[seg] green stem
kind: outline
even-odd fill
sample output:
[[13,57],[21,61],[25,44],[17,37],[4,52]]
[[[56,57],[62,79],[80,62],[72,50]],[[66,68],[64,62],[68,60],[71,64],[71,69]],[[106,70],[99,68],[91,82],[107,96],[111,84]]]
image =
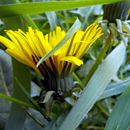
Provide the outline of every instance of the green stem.
[[112,37],[111,34],[111,32],[108,36],[108,37],[105,43],[98,56],[94,64],[90,70],[88,74],[84,80],[84,81],[86,85],[94,73],[96,69],[97,69],[99,65],[102,61],[102,60],[104,57],[108,49],[111,42]]
[[84,85],[80,79],[76,74],[77,73],[72,72],[74,73],[72,73],[74,80],[78,81],[79,84],[82,90],[84,87]]
[[98,102],[97,104],[96,102],[96,106],[99,108],[106,118],[110,115],[109,114],[103,106]]

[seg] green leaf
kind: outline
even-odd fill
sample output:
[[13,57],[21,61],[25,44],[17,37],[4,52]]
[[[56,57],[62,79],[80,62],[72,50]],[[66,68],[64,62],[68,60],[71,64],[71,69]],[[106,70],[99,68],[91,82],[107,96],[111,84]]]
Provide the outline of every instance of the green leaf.
[[109,97],[114,96],[112,95],[117,95],[125,91],[130,84],[130,78],[129,78],[125,80],[120,82],[111,84],[112,85],[107,86],[107,88],[100,97],[99,100]]
[[44,109],[41,108],[35,100],[31,98],[29,93],[24,87],[20,81],[20,79],[19,81],[16,77],[15,80],[24,94],[28,101],[29,100],[31,102],[34,107],[34,109],[35,109],[41,113],[44,118],[48,119],[50,118],[46,117],[46,112],[45,114]]
[[[122,93],[127,89],[130,84],[130,78],[126,78],[128,79],[115,83],[113,83],[107,86],[107,87],[99,98],[98,100],[103,100],[101,99],[107,98],[112,96],[121,94]],[[73,78],[78,81],[76,82],[80,82],[79,83],[81,86],[82,88],[82,83],[81,85],[82,82],[78,80],[80,79],[77,80],[76,76]],[[79,98],[80,96],[80,94],[75,94],[75,96]]]
[[[54,30],[56,28],[57,24],[57,20],[56,13],[53,11],[49,12],[47,12],[45,13],[47,17],[51,30]],[[45,1],[51,1],[49,0],[42,0]]]
[[117,102],[116,103],[116,104],[113,109],[112,113],[111,113],[109,118],[106,124],[105,130],[128,130],[130,127],[130,87],[128,87],[126,91],[119,97]]
[[56,52],[54,51],[56,51],[65,44],[68,39],[73,35],[75,31],[81,27],[81,24],[79,20],[77,19],[75,22],[66,34],[65,36],[53,49],[43,57],[41,58],[37,64],[38,67],[43,61],[44,61],[48,58]]
[[38,2],[28,3],[14,4],[0,5],[0,17],[10,16],[14,15],[25,14],[36,14],[45,12],[50,11],[57,11],[67,9],[71,9],[75,8],[82,7],[90,6],[100,4],[105,4],[109,3],[123,1],[127,1],[125,0],[78,0],[74,1],[73,0],[69,1],[60,1],[44,2]]
[[50,26],[51,30],[54,30],[56,28],[57,24],[57,20],[56,13],[54,12],[46,12],[46,15]]
[[0,86],[0,91],[6,93],[8,96],[9,94],[9,90],[7,89],[10,89],[12,84],[12,78],[11,73],[12,75],[11,61],[10,57],[5,53],[1,50],[0,51],[0,84],[1,88]]
[[[24,92],[23,94],[19,88],[19,86],[14,79],[15,79],[16,76],[22,83],[25,89],[29,92],[30,92],[30,79],[31,81],[30,73],[28,67],[20,63],[14,59],[12,59],[13,63],[13,97],[24,102],[28,102],[28,101],[25,97]],[[23,128],[24,123],[26,118],[26,111],[22,108],[20,104],[18,104],[15,102],[14,101],[11,105],[11,108],[9,118],[7,123],[5,127],[5,130],[22,130]],[[6,29],[16,29],[25,27],[22,22],[22,16],[16,16],[14,17],[8,17],[2,18],[2,20],[5,24],[6,25]],[[0,3],[2,2],[6,4],[6,3],[10,2],[14,2],[16,0],[2,0],[4,1],[0,1]],[[5,5],[0,5],[3,6]]]
[[88,83],[79,99],[65,119],[61,125],[59,129],[60,130],[75,130],[86,115],[90,110],[101,95],[104,91],[107,86],[112,79],[115,74],[116,74],[124,59],[125,55],[125,47],[124,43],[122,43],[112,51],[98,68]]
[[[19,84],[15,81],[15,77],[17,77],[22,83],[25,89],[29,92],[30,90],[30,74],[28,69],[27,66],[24,65],[20,63],[13,59],[13,72],[14,76],[13,74],[14,82],[13,81],[14,85],[13,92],[13,97],[19,100],[21,100],[25,102],[28,102],[28,99],[27,99],[25,94],[23,93],[19,87]],[[7,125],[6,124],[5,130],[22,130],[24,122],[26,118],[26,114],[25,110],[21,107],[22,106],[18,104],[14,102],[13,101],[11,108],[11,110]]]

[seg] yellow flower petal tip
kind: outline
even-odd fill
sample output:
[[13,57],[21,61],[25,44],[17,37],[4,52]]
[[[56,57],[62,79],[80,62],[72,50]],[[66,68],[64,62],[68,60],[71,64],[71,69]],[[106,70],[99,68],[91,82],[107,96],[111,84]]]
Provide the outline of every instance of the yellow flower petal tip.
[[78,58],[74,56],[68,56],[64,57],[60,60],[65,61],[66,61],[74,64],[78,66],[81,66],[83,63],[83,61]]
[[45,35],[40,31],[31,27],[29,27],[27,32],[23,32],[20,28],[18,31],[7,30],[6,33],[7,34],[9,38],[6,38],[2,36],[0,36],[0,42],[7,48],[6,52],[13,57],[24,64],[25,64],[33,68],[38,71],[45,77],[49,78],[50,75],[60,75],[65,69],[66,66],[67,68],[67,72],[71,72],[75,67],[75,66],[79,66],[83,64],[83,62],[81,59],[88,50],[92,45],[103,33],[102,28],[97,24],[95,23],[91,25],[84,31],[80,29],[76,31],[66,43],[54,53],[51,57],[47,59],[37,68],[36,69],[36,65],[40,58],[44,56],[49,52],[63,39],[66,34],[66,32],[62,30],[59,26],[52,32],[49,32],[51,33]]

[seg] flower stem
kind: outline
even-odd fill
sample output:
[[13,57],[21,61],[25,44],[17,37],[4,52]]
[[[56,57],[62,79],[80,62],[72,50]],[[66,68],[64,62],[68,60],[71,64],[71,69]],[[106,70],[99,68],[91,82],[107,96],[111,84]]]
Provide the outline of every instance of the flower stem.
[[74,79],[74,80],[78,81],[79,84],[82,90],[84,87],[84,85],[80,79],[77,75],[77,74],[73,72],[72,74]]
[[96,103],[96,107],[101,111],[106,118],[108,118],[109,114],[105,108],[100,104],[100,103],[101,102]]
[[105,43],[100,52],[94,64],[90,70],[88,74],[85,78],[85,82],[84,80],[85,84],[86,85],[94,73],[96,69],[97,69],[99,65],[102,61],[102,60],[104,57],[108,49],[111,42],[112,37],[111,34],[111,32],[108,36],[108,38],[107,38]]

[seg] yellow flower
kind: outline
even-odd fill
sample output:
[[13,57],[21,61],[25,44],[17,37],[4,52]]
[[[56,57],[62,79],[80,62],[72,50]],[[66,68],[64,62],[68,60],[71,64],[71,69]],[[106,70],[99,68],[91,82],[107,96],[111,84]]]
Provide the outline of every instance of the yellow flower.
[[69,40],[49,58],[45,61],[37,68],[36,65],[40,58],[42,57],[50,51],[62,40],[66,33],[65,31],[61,30],[62,29],[58,26],[55,31],[51,32],[50,33],[45,35],[40,31],[36,29],[32,29],[31,27],[28,28],[28,32],[24,33],[22,30],[18,29],[18,31],[14,31],[10,30],[6,31],[7,36],[8,35],[9,39],[2,36],[0,36],[0,42],[7,48],[6,51],[8,54],[15,58],[19,61],[31,67],[40,72],[43,76],[48,77],[49,77],[49,74],[60,75],[66,72],[69,73],[76,67],[74,66],[79,66],[83,64],[83,62],[81,59],[95,41],[103,34],[102,32],[102,28],[98,25],[95,23],[91,25],[84,31],[80,30],[77,30]]

